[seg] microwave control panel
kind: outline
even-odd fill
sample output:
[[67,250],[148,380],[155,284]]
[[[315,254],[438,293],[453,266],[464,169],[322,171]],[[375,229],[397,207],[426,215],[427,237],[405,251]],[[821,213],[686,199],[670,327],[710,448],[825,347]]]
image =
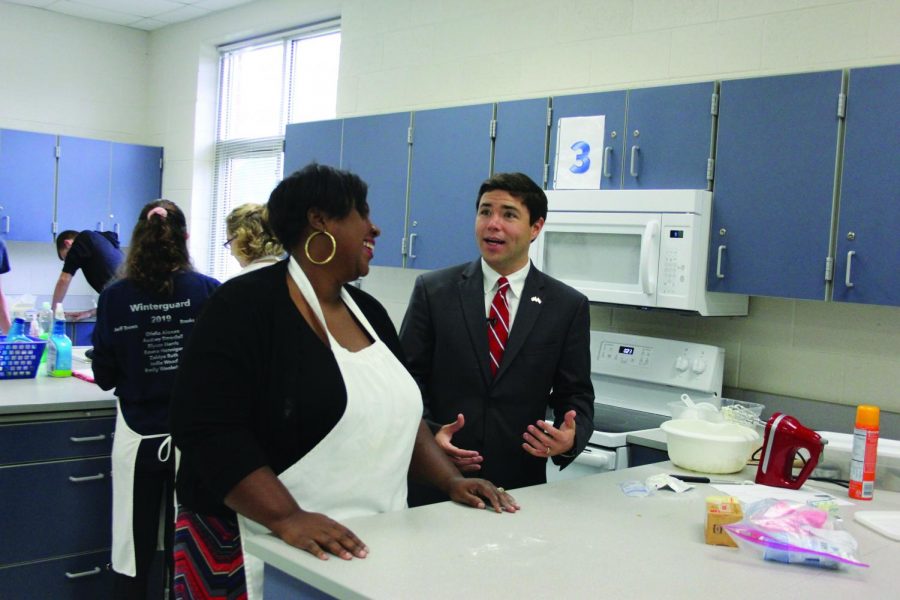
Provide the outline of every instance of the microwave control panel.
[[675,296],[686,297],[690,292],[692,245],[692,228],[687,225],[664,225],[661,232],[658,287],[658,293],[668,296]]

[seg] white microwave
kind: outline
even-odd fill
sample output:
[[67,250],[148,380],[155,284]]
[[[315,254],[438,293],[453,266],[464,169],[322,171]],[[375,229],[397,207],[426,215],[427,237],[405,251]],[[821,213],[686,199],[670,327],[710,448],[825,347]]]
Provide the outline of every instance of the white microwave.
[[548,215],[542,232],[530,247],[530,258],[539,269],[581,291],[593,302],[690,311],[706,316],[747,315],[749,298],[745,295],[708,292],[706,288],[712,198],[710,192],[698,190],[551,190],[546,192],[548,199]]

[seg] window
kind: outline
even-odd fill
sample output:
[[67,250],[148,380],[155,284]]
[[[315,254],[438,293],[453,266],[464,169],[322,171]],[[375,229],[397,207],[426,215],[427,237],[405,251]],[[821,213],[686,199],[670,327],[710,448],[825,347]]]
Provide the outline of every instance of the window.
[[232,208],[246,202],[265,203],[271,191],[282,178],[284,129],[287,123],[321,120],[335,117],[340,45],[340,31],[336,20],[284,33],[220,48],[219,100],[209,260],[209,273],[222,280],[241,268],[222,245],[226,240],[225,219]]

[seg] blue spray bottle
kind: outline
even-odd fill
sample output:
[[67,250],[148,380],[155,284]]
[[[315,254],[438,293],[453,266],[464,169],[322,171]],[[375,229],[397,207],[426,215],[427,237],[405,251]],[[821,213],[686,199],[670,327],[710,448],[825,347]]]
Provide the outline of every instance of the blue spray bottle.
[[63,306],[60,302],[56,307],[52,332],[48,340],[46,355],[46,373],[53,377],[67,377],[72,375],[72,342],[65,332],[65,317]]

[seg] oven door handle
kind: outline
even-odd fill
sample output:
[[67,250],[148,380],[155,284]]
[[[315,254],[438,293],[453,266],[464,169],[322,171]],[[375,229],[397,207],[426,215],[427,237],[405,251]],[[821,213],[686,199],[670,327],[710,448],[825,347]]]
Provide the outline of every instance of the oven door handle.
[[615,470],[616,456],[614,451],[598,449],[592,449],[589,445],[573,460],[576,462],[585,466],[596,468],[600,468],[608,470]]
[[655,242],[659,234],[660,226],[659,222],[654,220],[647,223],[641,238],[641,245],[639,275],[642,291],[646,295],[651,296],[655,295],[656,290],[657,278],[656,267],[658,267],[658,258],[654,260],[656,254],[653,250],[655,246]]

